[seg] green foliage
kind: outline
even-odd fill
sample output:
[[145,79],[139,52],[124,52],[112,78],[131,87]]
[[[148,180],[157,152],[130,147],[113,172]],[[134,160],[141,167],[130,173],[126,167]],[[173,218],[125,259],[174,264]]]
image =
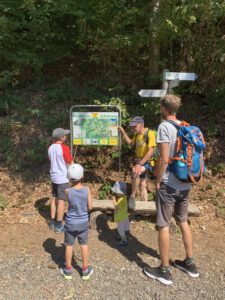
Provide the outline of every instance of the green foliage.
[[108,198],[109,194],[110,194],[111,190],[112,187],[110,183],[105,183],[107,184],[102,185],[99,191],[99,199],[102,199],[100,200]]
[[6,209],[8,205],[8,202],[6,198],[1,194],[0,195],[0,209],[1,211]]
[[112,153],[111,152],[111,157],[114,158],[118,158],[120,154],[119,151],[117,151]]
[[149,192],[148,195],[148,201],[154,201],[155,199],[155,194],[151,192]]
[[225,171],[225,163],[219,163],[215,165],[212,169],[213,175],[223,174]]
[[37,139],[35,139],[32,144],[31,144],[29,149],[25,149],[24,153],[22,155],[21,153],[22,161],[22,166],[23,168],[28,167],[37,167],[46,162],[47,158],[47,150],[48,140],[44,139],[43,140]]
[[[42,143],[55,127],[69,127],[69,108],[75,104],[108,104],[120,106],[122,114],[122,126],[127,127],[131,117],[138,114],[144,117],[147,126],[151,128],[159,122],[159,107],[157,99],[141,99],[137,94],[140,89],[151,88],[160,88],[162,69],[167,68],[173,71],[184,71],[197,73],[200,79],[194,83],[182,83],[180,89],[184,92],[206,96],[206,108],[214,115],[224,110],[225,44],[224,20],[225,8],[224,0],[155,1],[133,0],[129,1],[123,0],[110,1],[100,0],[89,0],[83,1],[73,0],[48,0],[44,1],[32,0],[6,0],[0,2],[0,116],[10,116],[11,122],[16,121],[25,126],[31,126],[42,131],[32,136],[29,148],[15,154],[15,142],[11,126],[1,137],[0,150],[8,164],[14,164],[17,169],[32,162],[36,165],[43,163],[46,141]],[[218,134],[219,128],[209,119],[208,136]],[[19,141],[16,149],[20,149],[24,141]],[[127,153],[128,149],[123,143],[123,151]],[[197,104],[194,108],[197,113],[199,109]],[[22,138],[22,133],[18,131],[18,137]]]
[[163,68],[167,67],[174,71],[194,71],[198,74],[200,79],[198,85],[192,85],[193,90],[204,92],[210,88],[215,89],[223,85],[223,80],[225,73],[224,19],[225,9],[224,0],[216,1],[212,0],[186,1],[163,0],[155,1],[119,0],[115,1],[95,0],[80,1],[76,0],[50,0],[46,1],[28,0],[8,0],[0,2],[0,38],[1,42],[0,61],[0,87],[20,85],[41,77],[45,73],[54,77],[69,76],[84,82],[87,78],[106,91],[112,93],[117,96],[126,93],[128,89],[132,95],[137,94],[138,89],[156,86],[161,80],[160,75]]
[[217,114],[218,112],[222,112],[224,111],[225,103],[225,96],[224,98],[225,91],[225,87],[224,85],[219,88],[210,92],[207,98],[208,109],[209,109],[212,114]]

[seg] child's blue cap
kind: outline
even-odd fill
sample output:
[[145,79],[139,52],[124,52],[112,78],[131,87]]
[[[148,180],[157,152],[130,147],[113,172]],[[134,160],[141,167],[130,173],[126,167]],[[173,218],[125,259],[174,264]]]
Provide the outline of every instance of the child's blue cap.
[[126,194],[126,183],[124,182],[116,182],[111,189],[112,192],[119,194]]

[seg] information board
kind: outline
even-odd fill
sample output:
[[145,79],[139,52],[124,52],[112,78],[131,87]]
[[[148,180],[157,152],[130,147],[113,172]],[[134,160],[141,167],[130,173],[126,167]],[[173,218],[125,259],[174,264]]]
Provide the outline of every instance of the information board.
[[118,140],[118,112],[72,112],[73,145],[94,145],[105,146],[103,145],[112,146],[118,146],[119,141]]

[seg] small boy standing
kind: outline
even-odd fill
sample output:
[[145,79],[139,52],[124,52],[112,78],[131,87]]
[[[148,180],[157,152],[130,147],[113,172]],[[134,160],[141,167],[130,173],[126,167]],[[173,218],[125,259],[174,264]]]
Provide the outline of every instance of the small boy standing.
[[65,279],[72,279],[72,262],[73,248],[76,237],[78,238],[78,243],[79,243],[82,256],[83,265],[82,272],[82,280],[88,280],[91,276],[93,272],[93,268],[90,266],[88,266],[88,236],[89,220],[88,213],[92,208],[92,198],[91,193],[88,187],[82,185],[81,181],[84,172],[83,167],[79,164],[71,164],[68,169],[68,178],[70,179],[72,187],[65,190],[68,203],[68,210],[67,215],[65,221],[65,235],[66,255],[65,253],[66,261],[66,266],[60,269],[61,274],[63,275]]
[[127,246],[127,239],[126,232],[129,231],[129,221],[127,209],[127,205],[126,188],[126,183],[124,182],[116,182],[112,188],[111,190],[115,195],[113,198],[113,203],[115,208],[114,213],[114,220],[117,224],[117,229],[119,234],[120,240],[118,243],[118,246]]
[[[62,128],[56,128],[52,134],[53,141],[52,145],[48,148],[48,155],[50,162],[50,173],[52,188],[52,194],[53,198],[51,202],[51,218],[49,228],[55,230],[56,233],[60,233],[64,232],[64,228],[62,223],[65,209],[65,190],[68,186],[69,181],[67,177],[67,165],[73,163],[73,158],[71,154],[70,150],[68,146],[64,144],[71,130],[66,130]],[[56,216],[56,222],[54,221]]]

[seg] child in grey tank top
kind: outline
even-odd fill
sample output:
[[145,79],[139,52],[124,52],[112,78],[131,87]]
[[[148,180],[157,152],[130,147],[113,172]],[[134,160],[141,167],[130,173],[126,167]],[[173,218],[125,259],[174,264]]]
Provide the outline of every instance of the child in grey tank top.
[[82,272],[82,280],[88,280],[93,272],[92,267],[88,265],[88,230],[89,226],[88,215],[88,211],[92,209],[92,200],[91,193],[88,187],[82,185],[81,180],[83,177],[83,167],[78,164],[72,164],[68,169],[68,173],[67,175],[71,182],[72,187],[66,189],[66,193],[68,204],[68,211],[67,216],[65,222],[65,231],[66,259],[66,266],[60,269],[61,274],[63,275],[65,279],[72,279],[72,264],[73,248],[76,237],[77,237],[80,248],[82,256],[83,265]]

